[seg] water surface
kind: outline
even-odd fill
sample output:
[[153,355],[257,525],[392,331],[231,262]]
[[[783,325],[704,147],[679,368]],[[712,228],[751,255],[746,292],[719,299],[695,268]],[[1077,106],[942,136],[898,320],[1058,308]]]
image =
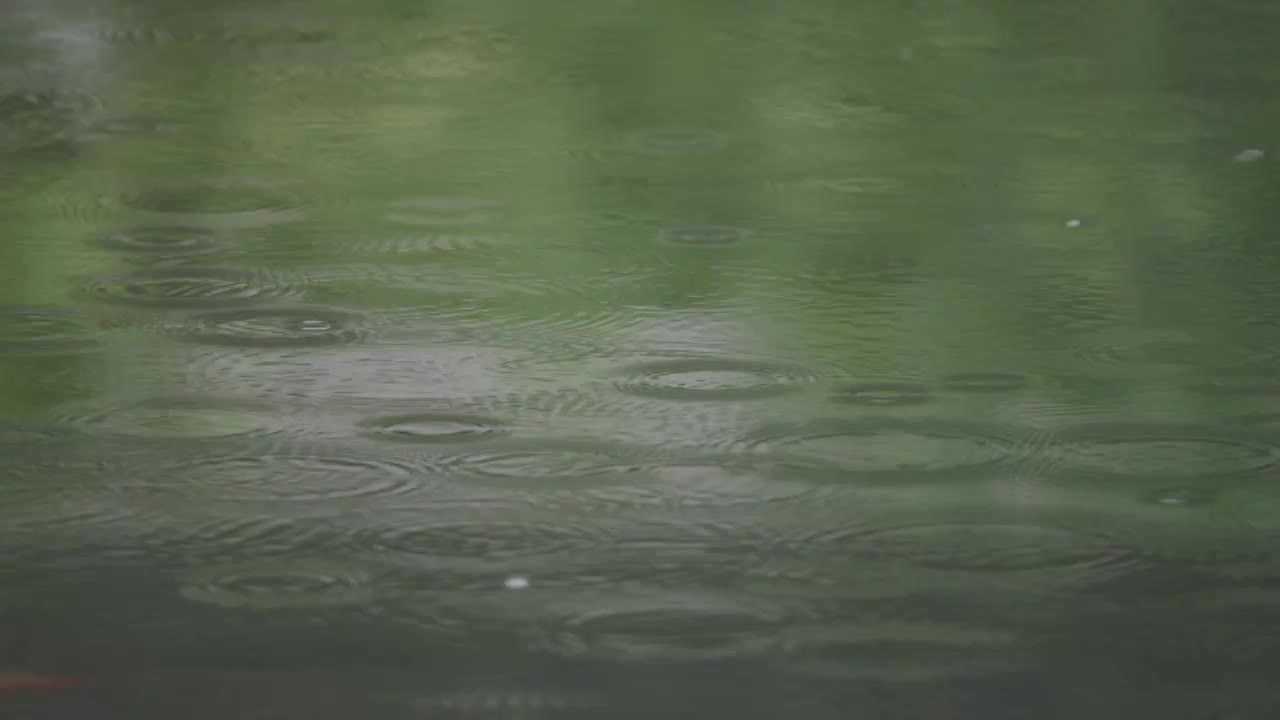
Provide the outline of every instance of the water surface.
[[1280,294],[1274,237],[1280,103],[1275,6],[1248,1],[1043,7],[1009,2],[785,3],[254,2],[14,1],[0,15],[0,706],[15,717],[532,718],[1274,718],[1280,699],[1267,671],[1280,657]]

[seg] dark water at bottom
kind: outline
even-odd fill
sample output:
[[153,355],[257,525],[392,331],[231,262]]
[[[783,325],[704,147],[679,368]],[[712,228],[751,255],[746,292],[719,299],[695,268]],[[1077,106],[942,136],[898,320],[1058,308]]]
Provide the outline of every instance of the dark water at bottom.
[[1248,0],[1042,7],[1013,2],[523,3],[511,0],[166,4],[149,0],[14,1],[0,9],[0,718],[748,718],[1270,720],[1280,715],[1280,337],[1275,197],[1280,112],[1274,6]]

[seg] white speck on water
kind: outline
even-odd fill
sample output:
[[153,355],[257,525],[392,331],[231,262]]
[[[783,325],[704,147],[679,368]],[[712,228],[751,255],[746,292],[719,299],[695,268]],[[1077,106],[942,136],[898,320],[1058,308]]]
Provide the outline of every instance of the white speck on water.
[[1238,162],[1254,162],[1262,159],[1265,157],[1265,153],[1262,149],[1251,148],[1250,149],[1246,149],[1234,155],[1233,159]]
[[1070,228],[1077,228],[1082,225],[1082,221],[1078,219],[1071,219],[1064,223],[1065,227]]
[[521,576],[513,576],[506,579],[503,584],[505,588],[512,590],[518,590],[527,589],[530,585],[528,578]]

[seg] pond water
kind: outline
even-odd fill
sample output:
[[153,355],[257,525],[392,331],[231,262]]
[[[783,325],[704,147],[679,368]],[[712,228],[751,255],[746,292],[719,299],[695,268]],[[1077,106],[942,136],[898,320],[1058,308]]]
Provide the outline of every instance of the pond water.
[[738,2],[296,1],[9,0],[0,16],[0,715],[17,718],[1032,718],[1263,719],[1280,711],[1272,674],[1280,655],[1280,252],[1275,242],[1280,153],[1279,5],[1255,1],[1032,5],[1013,2]]

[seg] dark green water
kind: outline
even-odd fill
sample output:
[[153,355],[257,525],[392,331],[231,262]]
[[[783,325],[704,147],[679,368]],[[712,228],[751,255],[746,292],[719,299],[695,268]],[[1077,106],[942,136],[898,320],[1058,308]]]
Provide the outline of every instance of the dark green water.
[[749,718],[1262,720],[1280,712],[1272,671],[1280,661],[1280,178],[1280,6],[1264,2],[633,2],[402,1],[212,2],[9,0],[0,13],[0,688],[16,673],[91,674],[90,688],[0,690],[0,716],[28,718]]

